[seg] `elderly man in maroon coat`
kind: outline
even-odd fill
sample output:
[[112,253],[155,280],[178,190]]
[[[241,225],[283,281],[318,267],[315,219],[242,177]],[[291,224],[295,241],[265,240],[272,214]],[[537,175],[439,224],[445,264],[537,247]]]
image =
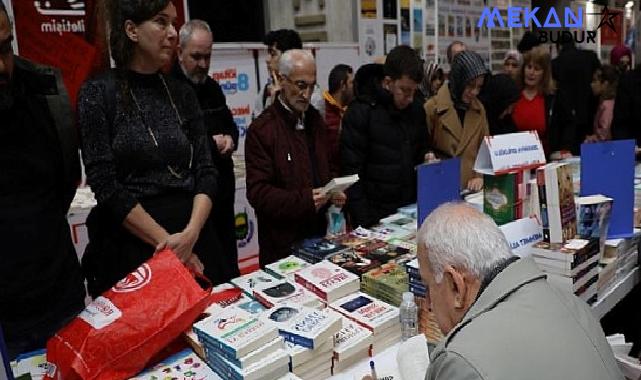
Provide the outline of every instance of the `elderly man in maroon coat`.
[[316,67],[313,56],[305,50],[289,50],[281,56],[279,64],[279,79],[281,90],[275,102],[268,108],[250,125],[245,144],[247,198],[256,212],[258,222],[259,256],[262,267],[289,255],[292,243],[305,238],[324,235],[326,227],[325,208],[329,199],[333,204],[342,205],[346,196],[342,193],[332,195],[330,200],[320,189],[330,180],[327,147],[327,132],[323,119],[317,110],[310,106],[310,97],[316,85]]

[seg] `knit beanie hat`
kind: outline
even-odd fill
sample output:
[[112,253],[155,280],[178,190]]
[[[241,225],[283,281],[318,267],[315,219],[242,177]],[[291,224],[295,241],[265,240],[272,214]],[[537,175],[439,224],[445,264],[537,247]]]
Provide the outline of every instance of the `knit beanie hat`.
[[472,51],[463,51],[455,56],[449,76],[449,84],[451,96],[456,107],[460,109],[467,109],[468,105],[464,104],[461,98],[464,90],[467,84],[478,77],[487,74],[488,71],[480,55]]

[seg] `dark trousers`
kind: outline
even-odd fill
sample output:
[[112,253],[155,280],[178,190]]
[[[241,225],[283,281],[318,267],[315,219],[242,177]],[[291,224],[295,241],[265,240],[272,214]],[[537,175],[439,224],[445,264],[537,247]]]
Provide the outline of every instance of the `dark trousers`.
[[222,282],[227,282],[232,279],[240,276],[238,264],[238,256],[235,221],[235,211],[234,207],[235,199],[235,180],[232,167],[226,168],[227,167],[219,168],[218,189],[218,194],[213,202],[212,210],[209,218],[212,224],[220,242],[221,250],[220,260],[222,265],[220,272]]

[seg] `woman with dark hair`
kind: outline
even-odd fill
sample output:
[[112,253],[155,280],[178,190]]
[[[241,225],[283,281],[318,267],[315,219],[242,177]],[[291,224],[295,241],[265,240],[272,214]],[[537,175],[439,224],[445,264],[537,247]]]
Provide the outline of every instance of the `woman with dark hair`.
[[160,70],[171,60],[177,36],[175,27],[176,9],[170,0],[113,0],[109,14],[111,50],[117,69],[84,83],[79,94],[78,109],[83,155],[88,181],[96,195],[98,204],[86,221],[90,240],[83,259],[83,266],[91,295],[95,297],[116,283],[162,248],[171,248],[182,262],[197,270],[202,270],[215,283],[226,268],[216,265],[219,243],[208,217],[216,189],[216,171],[212,163],[200,109],[194,92],[187,84],[164,75]]
[[489,135],[488,124],[484,107],[478,97],[488,71],[482,59],[476,52],[464,51],[457,54],[454,58],[449,78],[449,84],[441,87],[436,96],[429,99],[424,106],[427,118],[428,132],[431,140],[429,145],[435,149],[437,158],[461,157],[461,188],[476,191],[481,190],[483,184],[482,177],[474,172],[473,166],[481,144],[485,136]]

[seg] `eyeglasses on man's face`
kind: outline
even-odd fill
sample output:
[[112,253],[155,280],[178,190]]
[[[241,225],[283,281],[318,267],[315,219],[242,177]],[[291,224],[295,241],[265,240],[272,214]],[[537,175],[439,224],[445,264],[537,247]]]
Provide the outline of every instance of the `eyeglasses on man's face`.
[[284,75],[283,74],[283,78],[287,81],[292,84],[301,92],[305,92],[309,93],[314,91],[314,90],[317,86],[317,82],[312,82],[312,83],[301,80],[294,81],[289,78],[288,76]]

